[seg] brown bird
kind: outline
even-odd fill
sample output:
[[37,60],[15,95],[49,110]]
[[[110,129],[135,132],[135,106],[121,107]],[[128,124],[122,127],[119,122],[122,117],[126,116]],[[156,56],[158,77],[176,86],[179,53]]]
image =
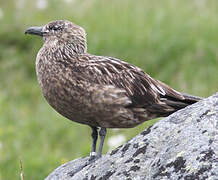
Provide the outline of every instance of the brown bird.
[[[37,54],[36,65],[37,78],[45,98],[52,107],[63,116],[73,121],[88,125],[92,128],[92,147],[89,159],[93,159],[101,157],[104,140],[106,133],[106,128],[132,128],[146,121],[154,118],[167,116],[183,108],[200,100],[201,98],[188,95],[178,92],[167,85],[159,81],[152,78],[141,69],[128,63],[115,58],[103,56],[98,56],[87,53],[86,33],[83,28],[73,23],[66,20],[58,20],[49,23],[42,27],[30,27],[24,33],[42,36],[44,44]],[[96,144],[98,136],[98,127],[102,128],[99,130],[100,139],[100,143],[98,152],[96,156]]]

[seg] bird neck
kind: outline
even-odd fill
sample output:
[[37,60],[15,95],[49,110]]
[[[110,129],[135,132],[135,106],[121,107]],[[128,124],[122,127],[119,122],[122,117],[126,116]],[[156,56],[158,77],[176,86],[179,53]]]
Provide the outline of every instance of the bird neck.
[[53,58],[55,58],[60,59],[60,58],[64,59],[68,59],[72,57],[77,56],[81,54],[83,54],[87,52],[87,47],[86,42],[75,43],[69,43],[57,41],[54,41],[50,42],[45,42],[43,46],[44,49],[46,49],[47,53],[51,55],[52,53]]

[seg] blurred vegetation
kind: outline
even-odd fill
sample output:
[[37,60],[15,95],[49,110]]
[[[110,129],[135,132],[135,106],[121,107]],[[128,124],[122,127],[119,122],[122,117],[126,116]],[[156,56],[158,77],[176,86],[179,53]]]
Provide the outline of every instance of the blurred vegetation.
[[[43,42],[39,37],[24,36],[25,28],[35,25],[42,25],[52,20],[61,19],[67,19],[80,25],[86,29],[88,36],[88,51],[94,54],[112,56],[125,60],[142,68],[153,77],[163,81],[178,90],[188,93],[206,97],[216,92],[218,88],[217,78],[218,74],[218,38],[217,34],[218,28],[217,14],[218,2],[214,0],[189,0],[177,1],[173,0],[157,1],[144,0],[140,1],[126,0],[91,0],[87,1],[83,0],[37,0],[39,1],[29,0],[6,1],[0,0],[0,180],[15,179],[20,179],[19,159],[23,160],[23,168],[26,179],[43,179],[55,168],[64,162],[83,156],[87,156],[90,150],[91,140],[89,127],[70,122],[55,112],[46,102],[42,96],[35,76],[35,57]],[[155,121],[150,121],[136,128],[116,131],[109,130],[107,138],[112,135],[122,133],[129,139]],[[109,149],[105,143],[104,153]]]

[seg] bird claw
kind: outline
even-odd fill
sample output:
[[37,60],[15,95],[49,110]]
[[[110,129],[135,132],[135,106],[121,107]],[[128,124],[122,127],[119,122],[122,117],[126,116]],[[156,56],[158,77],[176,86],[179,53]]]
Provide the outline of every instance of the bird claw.
[[95,152],[90,152],[90,156],[89,160],[90,162],[95,160],[97,156],[97,153]]
[[101,154],[97,154],[96,152],[92,152],[90,153],[89,162],[93,162],[100,158],[101,158]]

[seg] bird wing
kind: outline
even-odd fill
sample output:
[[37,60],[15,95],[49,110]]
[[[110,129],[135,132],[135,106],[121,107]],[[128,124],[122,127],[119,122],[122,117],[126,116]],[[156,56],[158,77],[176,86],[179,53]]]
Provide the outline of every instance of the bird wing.
[[155,104],[161,104],[160,99],[166,97],[171,97],[177,99],[183,100],[184,98],[180,93],[171,88],[165,84],[152,78],[141,69],[137,67],[125,62],[115,58],[102,56],[96,56],[87,54],[89,55],[84,55],[78,58],[78,68],[82,66],[81,75],[84,76],[90,82],[97,84],[104,85],[111,85],[117,88],[123,89],[126,91],[126,95],[131,99],[133,107],[143,107]]

